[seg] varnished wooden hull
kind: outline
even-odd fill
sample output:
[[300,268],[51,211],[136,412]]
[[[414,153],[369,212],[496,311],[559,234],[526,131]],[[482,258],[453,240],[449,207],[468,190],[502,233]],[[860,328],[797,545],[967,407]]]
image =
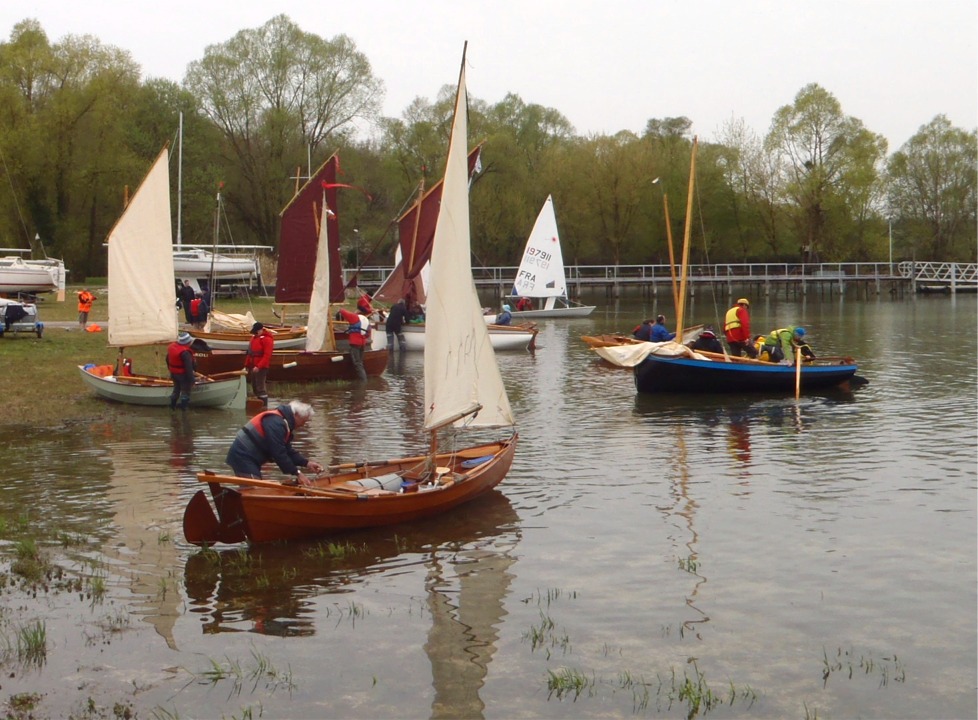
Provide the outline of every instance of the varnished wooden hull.
[[[317,480],[314,487],[324,495],[309,495],[287,486],[234,488],[234,477],[199,475],[198,479],[210,484],[219,519],[202,523],[191,518],[191,505],[185,515],[184,528],[188,541],[197,544],[248,541],[255,543],[312,539],[347,530],[389,526],[420,520],[447,512],[486,493],[501,482],[511,467],[518,437],[515,433],[510,439],[464,449],[454,455],[444,454],[437,456],[436,463],[445,472],[437,475],[438,481],[427,491],[422,484],[412,492],[350,490],[348,483],[386,475],[403,474],[411,478],[415,469],[426,461],[426,456],[393,460]],[[199,492],[192,502],[200,510]]]
[[[349,352],[334,352],[330,351],[310,352],[295,350],[276,350],[272,356],[268,379],[277,382],[300,382],[346,380],[356,380],[357,376]],[[246,355],[244,351],[228,350],[213,350],[209,352],[194,351],[194,358],[198,370],[205,374],[244,369]],[[364,351],[364,368],[368,376],[379,376],[385,371],[388,359],[387,349]]]
[[[190,329],[189,333],[192,337],[202,340],[212,349],[247,350],[252,336],[251,332],[223,331],[206,332],[202,330]],[[273,334],[276,349],[300,349],[305,347],[307,332],[305,328],[291,329],[279,329],[269,328]]]

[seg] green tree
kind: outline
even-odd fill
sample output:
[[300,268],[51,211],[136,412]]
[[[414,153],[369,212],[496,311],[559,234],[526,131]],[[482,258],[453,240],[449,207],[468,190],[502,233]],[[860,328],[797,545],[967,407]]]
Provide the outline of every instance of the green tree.
[[370,63],[349,38],[341,34],[330,40],[303,31],[285,15],[278,15],[259,28],[240,31],[228,42],[208,48],[203,58],[190,64],[184,85],[201,100],[203,110],[222,132],[229,156],[227,200],[258,241],[268,245],[276,237],[279,212],[293,189],[286,179],[294,169],[294,160],[315,152],[328,139],[336,143],[345,135],[353,132],[356,122],[375,119],[382,99],[383,85],[372,73]]
[[975,261],[976,211],[978,200],[976,193],[976,174],[978,170],[978,131],[953,127],[945,115],[939,115],[922,127],[889,161],[889,203],[898,223],[899,232],[908,242],[914,256],[936,261],[959,260]]
[[793,105],[782,106],[775,114],[771,129],[766,139],[766,150],[783,160],[784,175],[781,179],[784,195],[794,208],[793,217],[802,249],[802,256],[806,261],[839,259],[846,249],[845,238],[838,233],[847,209],[851,210],[847,200],[857,204],[868,202],[872,192],[856,192],[855,184],[872,185],[879,173],[876,167],[886,155],[886,143],[884,139],[867,131],[859,120],[843,114],[840,103],[833,95],[817,84],[809,84],[796,95]]

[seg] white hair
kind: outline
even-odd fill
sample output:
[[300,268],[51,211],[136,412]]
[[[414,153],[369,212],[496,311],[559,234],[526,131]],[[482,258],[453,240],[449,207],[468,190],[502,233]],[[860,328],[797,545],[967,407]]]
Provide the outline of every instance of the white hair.
[[296,418],[302,418],[307,421],[312,418],[316,411],[308,404],[298,400],[291,400],[288,404]]

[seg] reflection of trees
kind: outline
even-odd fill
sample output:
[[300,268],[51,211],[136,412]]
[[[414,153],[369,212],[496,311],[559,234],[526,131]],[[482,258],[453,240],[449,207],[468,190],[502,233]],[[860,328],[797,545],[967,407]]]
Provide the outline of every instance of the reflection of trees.
[[420,554],[427,569],[426,600],[432,622],[424,648],[432,667],[433,700],[432,718],[481,717],[484,705],[478,696],[496,648],[499,625],[506,613],[503,602],[513,577],[508,568],[516,561],[510,549],[519,539],[518,516],[507,498],[496,490],[439,518],[422,522],[337,536],[333,542],[368,549],[335,557],[317,551],[325,544],[264,545],[221,550],[202,550],[188,558],[185,568],[185,585],[192,613],[200,614],[204,633],[249,631],[278,636],[312,635],[317,633],[317,604],[308,599],[327,594],[349,593],[373,575],[388,572],[402,560],[413,565]]

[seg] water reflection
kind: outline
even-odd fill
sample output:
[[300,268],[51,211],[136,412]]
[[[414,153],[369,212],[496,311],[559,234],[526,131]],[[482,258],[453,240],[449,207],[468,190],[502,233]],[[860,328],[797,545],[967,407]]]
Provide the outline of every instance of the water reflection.
[[314,598],[355,592],[372,576],[424,568],[423,593],[431,623],[424,649],[431,665],[434,694],[431,712],[432,718],[481,717],[484,706],[479,694],[496,648],[499,627],[506,613],[504,602],[514,576],[510,568],[516,561],[514,550],[520,538],[518,514],[504,494],[495,491],[438,519],[393,528],[345,534],[334,542],[347,551],[331,556],[328,544],[265,545],[217,551],[204,549],[187,558],[184,581],[191,613],[199,615],[203,633],[246,632],[280,636],[315,636],[318,623],[335,624]]

